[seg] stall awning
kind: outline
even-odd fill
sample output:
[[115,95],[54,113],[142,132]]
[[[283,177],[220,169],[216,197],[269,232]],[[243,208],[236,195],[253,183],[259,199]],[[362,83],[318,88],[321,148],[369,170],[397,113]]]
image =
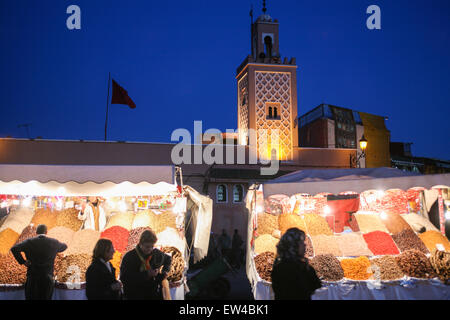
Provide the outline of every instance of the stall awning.
[[327,192],[335,194],[343,192],[351,191],[359,193],[369,190],[379,190],[398,189],[407,190],[414,187],[422,187],[428,189],[438,186],[450,186],[450,174],[421,175],[417,173],[405,172],[392,168],[358,169],[334,169],[312,170],[301,170],[284,176],[266,183],[263,185],[264,195],[265,197],[276,194],[284,194],[290,196],[299,193],[307,193],[313,195],[323,192]]
[[124,166],[46,165],[12,165],[0,165],[0,194],[33,195],[64,196],[86,196],[90,195],[105,196],[129,196],[165,194],[169,192],[177,192],[174,183],[174,166]]

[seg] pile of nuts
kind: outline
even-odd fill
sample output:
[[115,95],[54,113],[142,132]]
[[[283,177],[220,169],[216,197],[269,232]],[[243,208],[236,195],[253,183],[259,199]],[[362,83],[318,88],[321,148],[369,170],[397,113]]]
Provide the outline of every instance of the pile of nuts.
[[92,261],[92,254],[75,254],[73,255],[69,255],[65,257],[58,255],[55,261],[55,268],[56,280],[61,283],[67,283],[65,282],[76,283],[80,283],[85,282],[85,274],[87,269]]
[[314,268],[318,277],[323,280],[328,281],[337,281],[341,280],[344,276],[344,272],[339,261],[336,257],[331,254],[324,254],[322,255],[317,255],[309,261],[310,265]]
[[311,236],[320,235],[333,235],[333,232],[329,226],[328,223],[325,218],[317,214],[311,213],[309,214],[303,214],[304,218],[307,230],[307,231]]
[[81,226],[82,226],[83,222],[82,220],[78,219],[78,215],[79,211],[78,210],[74,208],[69,208],[71,209],[66,209],[60,212],[57,216],[56,222],[56,226],[62,226],[70,229],[74,231],[76,231],[80,230]]
[[402,253],[396,257],[397,264],[403,272],[407,275],[411,277],[422,278],[432,278],[436,276],[436,275],[429,260],[425,254],[418,250],[412,249],[413,250],[408,250]]
[[363,236],[357,233],[344,233],[336,237],[338,244],[343,256],[372,256],[372,252],[368,248]]
[[276,245],[277,245],[279,241],[280,240],[268,234],[264,234],[256,238],[255,243],[255,253],[258,254],[266,252],[271,252],[275,254],[277,251]]
[[319,235],[315,236],[311,236],[313,246],[315,255],[328,254],[330,254],[334,256],[342,256],[342,252],[334,235],[331,236],[327,235]]
[[59,211],[46,208],[46,209],[41,208],[36,210],[31,221],[34,225],[38,226],[40,224],[44,224],[46,225],[48,230],[56,226]]
[[371,261],[372,265],[372,269],[374,276],[375,280],[394,280],[402,278],[404,274],[397,264],[395,257],[390,255],[386,255],[381,257],[372,259]]
[[21,284],[25,283],[26,279],[26,275],[27,269],[24,265],[20,265],[16,260],[12,254],[13,253],[9,253],[4,255],[0,253],[0,284]]
[[275,258],[275,254],[272,252],[263,252],[255,257],[254,260],[257,272],[262,279],[266,281],[271,282],[271,275]]
[[33,225],[29,225],[23,230],[16,243],[19,243],[36,236],[36,227]]
[[[278,216],[278,222],[279,228],[282,234],[283,234],[289,229],[294,227],[299,229],[307,233],[306,224],[303,215],[291,214],[283,214]],[[258,225],[259,229],[260,225]]]
[[405,252],[404,251],[413,249],[418,250],[424,253],[424,254],[428,254],[429,252],[425,245],[412,229],[407,229],[395,234],[393,234],[392,237],[397,246],[400,251],[401,252]]
[[257,230],[258,235],[268,234],[272,234],[274,230],[278,230],[278,216],[273,215],[268,213],[262,212],[257,215],[257,227],[256,232]]

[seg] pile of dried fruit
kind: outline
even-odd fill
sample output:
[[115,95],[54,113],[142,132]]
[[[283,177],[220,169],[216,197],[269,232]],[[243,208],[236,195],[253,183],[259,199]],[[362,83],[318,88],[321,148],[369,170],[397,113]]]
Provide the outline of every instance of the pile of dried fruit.
[[135,215],[133,212],[124,212],[122,213],[117,213],[109,217],[108,221],[106,225],[105,229],[108,229],[112,227],[119,226],[126,229],[128,231],[132,229],[132,226]]
[[31,221],[34,225],[38,226],[40,224],[44,224],[46,225],[48,230],[49,230],[56,226],[57,219],[59,212],[60,211],[48,209],[39,208],[41,209],[37,209]]
[[265,235],[258,236],[255,241],[255,252],[256,254],[260,254],[264,252],[271,252],[275,254],[276,254],[277,250],[276,245],[278,244],[279,240],[272,236],[267,234],[263,234]]
[[79,219],[78,218],[79,211],[78,210],[74,208],[69,208],[71,209],[66,209],[60,212],[57,217],[56,222],[56,226],[60,226],[68,228],[74,231],[79,231],[83,223],[83,221]]
[[[279,229],[281,232],[281,234],[284,234],[288,229],[293,228],[297,228],[307,233],[306,223],[305,222],[304,215],[290,214],[283,214],[278,216],[278,221]],[[258,228],[260,227],[258,224]]]
[[437,244],[441,244],[444,248],[445,251],[450,252],[450,241],[441,233],[437,231],[431,230],[425,232],[421,234],[419,234],[419,237],[423,242],[430,252],[431,252],[435,249]]
[[343,256],[348,256],[346,257],[355,256],[372,256],[372,252],[368,248],[366,243],[361,235],[357,233],[344,233],[336,237],[336,239]]
[[411,277],[422,278],[432,278],[436,276],[436,275],[430,261],[425,254],[420,251],[412,249],[414,250],[408,250],[402,253],[396,257],[397,264],[403,272],[407,275]]
[[73,237],[70,243],[70,247],[66,250],[65,255],[72,255],[85,254],[92,255],[94,249],[97,242],[100,237],[100,232],[90,229],[84,229],[74,233]]
[[146,230],[151,230],[151,228],[147,227],[139,227],[135,229],[132,229],[129,234],[128,243],[125,251],[127,252],[134,249],[139,242],[142,232]]
[[320,235],[333,235],[333,231],[330,228],[328,223],[325,218],[317,214],[303,214],[307,230],[307,233],[311,235],[311,236]]
[[365,241],[366,241],[367,245],[371,252],[375,255],[395,255],[400,253],[392,238],[389,234],[384,232],[378,231],[374,231],[363,235]]
[[173,247],[163,247],[162,246],[161,251],[167,254],[172,257],[171,266],[170,271],[168,275],[168,281],[172,282],[176,282],[182,279],[185,267],[185,262],[181,253],[177,248]]
[[317,255],[309,261],[311,265],[315,270],[318,277],[323,280],[328,281],[337,281],[341,280],[344,276],[344,272],[341,265],[339,261],[336,257],[331,254],[320,254],[322,255]]
[[389,232],[388,231],[383,223],[380,218],[379,214],[375,212],[370,212],[372,213],[356,213],[355,215],[359,228],[362,233],[367,233],[375,231]]
[[346,278],[354,280],[366,280],[370,278],[372,274],[371,269],[371,265],[370,261],[367,257],[363,256],[362,257],[346,259],[341,260],[340,262]]
[[257,255],[254,259],[256,269],[260,277],[264,280],[268,282],[271,282],[271,275],[275,258],[275,254],[272,252],[262,252],[261,254]]
[[16,243],[19,237],[18,233],[9,228],[6,229],[0,232],[0,254],[6,255],[9,251],[12,246]]
[[277,216],[267,213],[262,212],[257,215],[257,227],[256,232],[257,230],[258,235],[268,234],[272,234],[273,232],[274,231],[278,229],[278,216]]
[[430,257],[430,262],[435,272],[441,281],[442,281],[447,284],[449,284],[450,278],[450,252],[445,252],[434,249]]
[[0,254],[0,284],[21,284],[25,283],[26,279],[26,275],[27,269],[24,265],[20,265],[13,256],[11,252],[7,254]]
[[121,253],[124,253],[126,249],[128,244],[129,232],[128,230],[122,227],[118,226],[114,226],[105,230],[101,233],[100,238],[108,239],[112,241],[114,248]]
[[403,231],[404,230],[412,230],[408,223],[398,214],[394,212],[386,212],[382,217],[382,221],[385,225],[388,230],[391,234],[395,234]]
[[375,258],[371,260],[373,273],[376,280],[394,280],[402,278],[404,274],[397,264],[395,257],[390,255],[386,255],[381,257]]
[[59,255],[55,262],[55,269],[56,279],[58,282],[65,283],[67,282],[75,284],[85,282],[85,274],[87,269],[92,261],[92,254],[73,254],[62,258]]
[[33,225],[29,225],[23,230],[18,239],[16,243],[19,243],[36,236],[36,227]]
[[326,235],[320,235],[316,236],[311,236],[313,248],[314,248],[314,254],[317,255],[321,255],[330,254],[334,256],[342,256],[342,251],[341,251],[335,236],[334,235],[330,236]]
[[430,253],[429,252],[425,245],[421,240],[414,232],[412,229],[407,229],[395,234],[393,234],[392,237],[397,246],[401,253],[407,250],[414,249],[418,250],[426,254]]

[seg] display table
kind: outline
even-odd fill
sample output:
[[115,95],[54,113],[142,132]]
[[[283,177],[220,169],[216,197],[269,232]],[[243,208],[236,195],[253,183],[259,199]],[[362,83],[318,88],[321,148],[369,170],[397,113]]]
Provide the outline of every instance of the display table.
[[[450,286],[444,284],[440,281],[434,279],[430,280],[411,278],[407,278],[398,281],[380,282],[374,280],[364,281],[360,281],[342,280],[338,282],[323,282],[323,287],[317,290],[312,297],[312,300],[450,300]],[[271,284],[263,280],[256,282],[253,288],[253,293],[255,300],[273,300],[274,296]]]
[[[55,300],[87,300],[85,287],[83,284],[80,289],[74,289],[62,288],[59,283],[55,288],[52,299]],[[2,285],[0,288],[0,300],[25,300],[25,291],[23,285]],[[185,300],[185,292],[184,287],[182,284],[181,286],[170,288],[172,300]]]

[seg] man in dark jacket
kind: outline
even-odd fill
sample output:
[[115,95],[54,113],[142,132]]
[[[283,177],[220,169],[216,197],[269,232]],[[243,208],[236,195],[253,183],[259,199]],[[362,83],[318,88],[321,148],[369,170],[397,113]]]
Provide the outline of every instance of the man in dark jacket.
[[[67,249],[67,245],[55,239],[47,237],[47,227],[41,223],[36,229],[37,236],[29,239],[17,244],[10,249],[18,263],[27,266],[27,279],[25,285],[25,298],[28,300],[51,300],[54,287],[54,263],[57,253],[62,252]],[[25,254],[26,260],[22,257],[22,252]]]
[[166,278],[170,270],[172,257],[153,247],[158,239],[153,231],[147,230],[141,234],[140,240],[136,248],[126,253],[123,258],[120,269],[120,279],[123,284],[124,294],[124,298],[128,300],[162,300],[163,298],[161,287],[162,280]]

